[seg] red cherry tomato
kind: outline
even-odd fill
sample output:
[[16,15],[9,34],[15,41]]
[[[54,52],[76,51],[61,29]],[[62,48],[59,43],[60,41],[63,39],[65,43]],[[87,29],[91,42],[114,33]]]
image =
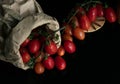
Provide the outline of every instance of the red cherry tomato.
[[73,42],[69,40],[65,40],[63,44],[65,51],[69,53],[74,53],[76,50],[76,46]]
[[21,45],[21,47],[23,47],[27,46],[30,41],[30,39],[28,37]]
[[38,39],[34,39],[30,41],[28,45],[28,49],[30,53],[34,53],[38,52],[41,46],[40,41]]
[[104,12],[103,5],[101,4],[96,4],[97,12],[97,16],[99,17],[103,17],[104,16]]
[[107,9],[106,7],[104,11],[105,17],[106,18],[108,22],[112,23],[116,21],[117,17],[115,12],[113,8],[111,7],[107,7]]
[[84,14],[86,13],[83,7],[77,6],[75,7],[75,11],[77,11],[76,16],[78,18],[79,18]]
[[53,41],[51,41],[47,44],[46,44],[44,48],[45,48],[46,53],[50,54],[51,55],[55,54],[57,51],[57,46],[55,42]]
[[76,13],[76,16],[78,20],[79,24],[82,29],[87,30],[90,28],[90,21],[86,14],[85,10],[83,10],[85,9],[79,6],[78,6],[74,9],[79,12]]
[[79,20],[80,28],[85,29],[83,30],[88,30],[90,28],[91,24],[89,19],[86,14],[85,14],[81,16]]
[[56,56],[54,60],[55,62],[55,67],[59,70],[64,70],[66,67],[66,61],[60,56]]
[[96,6],[93,6],[89,8],[87,14],[88,19],[89,17],[90,22],[94,22],[96,20],[97,14],[97,10]]
[[30,61],[31,57],[26,48],[20,48],[20,52],[22,59],[24,63],[28,63]]
[[44,67],[49,70],[52,70],[54,68],[55,64],[54,63],[54,59],[50,56],[48,56],[48,57],[44,59],[42,63],[43,63]]

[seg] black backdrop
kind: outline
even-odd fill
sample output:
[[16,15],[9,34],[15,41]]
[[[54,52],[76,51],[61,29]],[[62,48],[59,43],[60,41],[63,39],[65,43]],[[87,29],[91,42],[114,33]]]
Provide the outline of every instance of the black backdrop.
[[[103,27],[99,30],[95,32],[87,34],[86,33],[86,37],[84,41],[79,41],[75,39],[74,40],[77,46],[77,50],[76,53],[70,55],[66,55],[67,67],[64,71],[59,71],[55,69],[51,71],[44,71],[46,72],[42,75],[39,75],[35,74],[33,70],[29,70],[25,71],[15,67],[12,65],[8,63],[1,61],[0,62],[0,81],[4,83],[13,83],[32,84],[36,84],[55,83],[68,83],[70,82],[75,83],[77,82],[83,84],[93,83],[100,84],[98,83],[105,84],[117,84],[118,82],[120,83],[119,79],[120,79],[119,75],[120,75],[119,67],[120,63],[119,58],[120,54],[119,53],[120,43],[119,39],[120,33],[120,24],[116,23],[118,22],[113,23],[109,24],[111,23],[106,22]],[[73,1],[71,0],[65,2],[65,0],[64,1],[60,0],[52,1],[54,0],[37,0],[41,6],[44,12],[47,14],[57,18],[60,24],[62,22],[63,18],[65,18],[71,9],[77,2],[81,2],[85,0],[78,1],[76,0]],[[115,9],[116,9],[116,7],[117,1],[111,1],[107,0],[110,5]],[[105,0],[101,0],[103,1]]]

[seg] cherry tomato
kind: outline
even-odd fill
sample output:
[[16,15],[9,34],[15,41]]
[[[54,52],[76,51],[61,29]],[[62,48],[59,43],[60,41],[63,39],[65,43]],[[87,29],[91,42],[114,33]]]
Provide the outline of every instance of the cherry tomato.
[[30,38],[27,38],[21,45],[21,47],[23,47],[27,46],[30,41]]
[[34,66],[34,70],[36,74],[43,74],[45,70],[45,69],[42,63],[38,62],[36,62]]
[[56,56],[54,60],[55,62],[55,67],[59,70],[64,70],[66,67],[66,61],[60,56]]
[[28,47],[28,49],[30,53],[34,53],[38,52],[41,46],[40,41],[37,39],[33,39],[29,42]]
[[39,51],[34,54],[35,60],[35,62],[41,62],[43,60],[44,56],[44,52]]
[[20,53],[23,61],[24,63],[28,63],[30,61],[31,57],[26,48],[22,48],[21,46],[20,51]]
[[57,53],[59,56],[63,56],[65,54],[65,50],[63,46],[62,45],[58,48]]
[[73,36],[79,40],[84,40],[85,38],[85,32],[83,31],[84,30],[78,27],[77,27],[73,29]]
[[99,17],[103,17],[104,16],[104,12],[103,5],[101,4],[96,4],[97,12],[97,16]]
[[49,70],[52,70],[54,68],[55,64],[54,63],[54,59],[50,56],[48,56],[48,57],[44,59],[42,63],[43,63],[44,67]]
[[107,9],[106,7],[104,11],[105,17],[106,18],[108,22],[112,23],[116,21],[117,17],[115,12],[113,8],[111,7],[107,7]]
[[34,38],[39,38],[37,37],[41,34],[39,34],[40,28],[39,27],[34,29],[33,29],[31,33],[31,36]]
[[63,45],[66,52],[70,53],[70,54],[75,52],[76,50],[76,46],[72,41],[68,40],[67,40],[65,41],[64,41]]
[[78,27],[79,27],[79,23],[77,17],[75,16],[73,16],[70,22],[70,24],[72,28],[72,29]]
[[64,24],[65,27],[64,32],[65,33],[71,35],[72,35],[72,29],[70,25],[69,24]]
[[46,53],[50,54],[51,55],[55,54],[57,51],[57,46],[55,42],[53,41],[51,41],[47,44],[46,44],[44,48],[45,48]]
[[97,14],[97,10],[96,6],[92,6],[88,9],[87,14],[88,19],[89,17],[90,22],[94,22],[96,20]]
[[78,19],[79,24],[82,29],[87,30],[90,28],[90,23],[91,25],[89,18],[88,18],[84,9],[85,8],[83,8],[79,6],[75,9],[79,11],[77,12],[76,16]]
[[79,19],[80,28],[85,29],[83,30],[88,30],[89,29],[91,24],[86,14],[82,15]]
[[71,35],[67,34],[63,34],[62,37],[62,39],[63,41],[68,40],[73,41],[73,39]]
[[43,44],[44,44],[45,40],[46,42],[46,37],[44,36],[40,36],[40,43]]
[[76,17],[79,18],[84,14],[86,13],[83,7],[77,6],[75,8],[76,12],[77,10]]

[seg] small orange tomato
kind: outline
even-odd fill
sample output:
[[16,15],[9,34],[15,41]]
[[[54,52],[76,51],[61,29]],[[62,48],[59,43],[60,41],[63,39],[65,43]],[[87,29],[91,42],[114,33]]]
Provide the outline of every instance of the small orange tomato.
[[43,74],[45,70],[45,69],[42,63],[38,62],[36,62],[34,66],[34,70],[36,74]]
[[71,28],[70,24],[65,24],[64,27],[65,25],[64,33],[71,35],[72,35],[72,26]]
[[73,41],[73,39],[71,35],[67,34],[63,34],[62,37],[62,39],[63,41],[68,40]]
[[59,56],[63,56],[65,54],[65,50],[63,46],[62,45],[58,48],[57,53]]
[[79,40],[84,40],[85,38],[85,32],[81,29],[78,27],[77,27],[72,30],[73,34],[73,36]]

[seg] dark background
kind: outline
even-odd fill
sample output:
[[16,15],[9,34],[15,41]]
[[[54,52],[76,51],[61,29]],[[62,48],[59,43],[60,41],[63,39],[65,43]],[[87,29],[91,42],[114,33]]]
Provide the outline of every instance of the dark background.
[[[119,50],[120,46],[120,40],[119,42],[120,34],[120,24],[117,22],[113,23],[109,23],[106,21],[103,27],[99,30],[95,32],[91,33],[87,33],[84,41],[78,41],[78,40],[74,38],[75,44],[76,42],[77,49],[76,53],[70,55],[66,54],[65,58],[67,62],[67,68],[63,71],[59,71],[55,69],[51,71],[44,71],[46,72],[42,75],[39,75],[35,74],[33,70],[29,70],[25,71],[18,68],[8,63],[1,61],[0,62],[0,82],[7,83],[7,82],[12,84],[17,82],[23,84],[36,84],[55,83],[67,83],[71,82],[72,83],[87,84],[92,83],[99,84],[120,84],[120,80],[119,82],[120,76],[120,68],[119,70],[120,63],[119,58],[120,54]],[[58,20],[61,25],[62,20],[66,17],[68,13],[74,6],[77,2],[81,2],[85,0],[68,0],[64,1],[60,0],[52,1],[54,0],[37,0],[40,5],[45,13],[54,17]],[[116,11],[117,6],[117,2],[120,0],[114,0],[110,1],[108,0],[104,0],[107,1]],[[102,0],[103,2],[105,1],[103,0]]]

